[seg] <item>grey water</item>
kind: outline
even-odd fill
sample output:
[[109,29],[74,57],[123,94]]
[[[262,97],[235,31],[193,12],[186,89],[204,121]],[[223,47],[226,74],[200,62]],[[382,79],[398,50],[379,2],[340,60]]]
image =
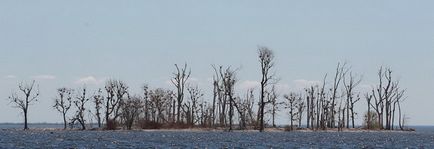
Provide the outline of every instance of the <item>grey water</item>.
[[[430,126],[415,126],[416,132],[268,132],[264,133],[254,132],[195,132],[173,131],[73,131],[61,131],[37,129],[26,131],[19,129],[20,127],[13,125],[0,125],[0,148],[434,148],[434,127]],[[48,125],[44,127],[41,123],[40,125],[29,125],[32,126],[41,126],[37,128],[59,127],[63,125]]]

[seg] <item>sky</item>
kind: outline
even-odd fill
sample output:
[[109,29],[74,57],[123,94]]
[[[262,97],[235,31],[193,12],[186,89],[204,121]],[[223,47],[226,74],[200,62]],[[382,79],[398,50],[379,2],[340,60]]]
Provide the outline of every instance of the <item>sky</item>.
[[[281,96],[292,90],[300,90],[305,86],[320,81],[326,73],[332,74],[338,62],[347,62],[354,72],[364,77],[358,91],[367,90],[378,81],[376,74],[380,66],[391,67],[395,78],[400,80],[402,88],[407,89],[403,110],[412,125],[434,125],[434,116],[432,108],[434,101],[434,16],[433,1],[383,0],[357,0],[353,1],[341,0],[316,1],[306,0],[301,1],[281,0],[272,1],[246,0],[199,1],[195,0],[176,1],[156,0],[137,1],[97,0],[93,1],[83,0],[72,1],[52,0],[1,0],[0,5],[0,122],[21,122],[23,118],[19,110],[12,107],[7,99],[12,92],[17,91],[19,82],[35,80],[39,84],[40,94],[38,102],[30,107],[29,122],[62,122],[61,115],[52,108],[56,94],[56,88],[62,87],[79,88],[85,84],[92,91],[104,86],[104,81],[110,78],[119,79],[128,83],[133,93],[140,94],[140,87],[147,82],[152,88],[173,88],[169,81],[176,64],[188,63],[192,73],[191,82],[200,86],[206,94],[205,98],[209,99],[212,93],[210,79],[213,73],[211,64],[229,66],[240,68],[237,75],[238,81],[236,88],[241,97],[246,88],[257,86],[260,77],[259,64],[257,56],[257,46],[265,46],[273,50],[276,56],[275,73],[280,78],[279,87]],[[358,113],[364,113],[366,103],[363,99],[359,104]],[[281,112],[279,123],[288,123],[286,114]]]

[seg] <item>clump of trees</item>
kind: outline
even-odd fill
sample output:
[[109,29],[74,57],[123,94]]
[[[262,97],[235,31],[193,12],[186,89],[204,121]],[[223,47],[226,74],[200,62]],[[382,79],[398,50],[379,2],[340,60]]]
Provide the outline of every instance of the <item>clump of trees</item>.
[[[197,85],[190,81],[191,71],[186,63],[182,68],[175,64],[175,69],[170,80],[175,90],[160,88],[152,88],[147,85],[143,85],[142,90],[137,93],[132,93],[129,86],[124,81],[113,79],[107,80],[103,88],[91,90],[85,87],[79,89],[59,88],[55,97],[53,108],[59,112],[62,117],[65,130],[68,123],[72,126],[78,125],[83,130],[90,128],[95,120],[99,129],[126,129],[141,128],[145,129],[201,127],[206,128],[223,129],[229,131],[236,129],[256,129],[262,132],[268,127],[277,127],[276,120],[280,117],[284,116],[289,118],[288,127],[290,131],[301,128],[316,130],[351,128],[356,128],[355,120],[359,116],[355,110],[357,106],[365,106],[367,112],[363,116],[363,126],[367,129],[379,129],[392,130],[396,128],[404,129],[405,119],[402,113],[401,105],[405,98],[405,90],[400,85],[399,80],[394,79],[392,69],[380,67],[378,71],[378,83],[368,92],[361,92],[357,89],[362,80],[362,76],[355,74],[347,63],[338,63],[331,78],[326,73],[321,83],[311,85],[298,92],[280,93],[276,88],[278,80],[274,72],[275,60],[275,53],[267,47],[258,47],[259,73],[261,77],[259,82],[260,86],[258,91],[253,88],[237,93],[235,88],[238,81],[237,73],[239,69],[234,69],[230,67],[211,65],[214,72],[212,79],[212,99],[206,99],[204,91]],[[37,99],[39,92],[36,88],[35,80],[30,84],[19,84],[20,97],[16,92],[8,98],[14,106],[23,111],[25,124],[24,128],[28,130],[27,121],[27,115],[29,108]],[[362,105],[361,101],[366,101],[367,105]],[[278,115],[283,111],[285,115]]]

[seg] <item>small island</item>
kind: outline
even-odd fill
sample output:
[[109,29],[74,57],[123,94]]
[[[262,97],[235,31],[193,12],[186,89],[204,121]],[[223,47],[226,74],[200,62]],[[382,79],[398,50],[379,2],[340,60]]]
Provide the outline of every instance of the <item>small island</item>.
[[[197,130],[232,131],[236,130],[279,131],[387,131],[395,130],[406,131],[415,130],[406,127],[406,118],[403,114],[401,106],[406,98],[405,91],[401,86],[399,80],[395,79],[392,69],[383,66],[378,69],[378,83],[371,86],[370,90],[363,92],[357,89],[363,77],[352,70],[348,63],[338,63],[334,73],[324,75],[322,82],[315,82],[301,90],[284,93],[279,90],[279,78],[275,71],[275,53],[267,47],[259,46],[257,50],[259,63],[258,72],[260,76],[259,81],[253,82],[252,88],[238,92],[237,88],[238,78],[237,73],[239,69],[229,66],[211,65],[214,72],[209,84],[213,90],[210,96],[206,96],[203,89],[192,81],[191,70],[187,64],[181,65],[175,64],[175,69],[169,81],[175,89],[153,88],[144,83],[141,92],[132,92],[130,87],[124,81],[113,79],[109,79],[102,88],[88,89],[85,84],[81,88],[75,89],[63,87],[57,89],[57,94],[54,98],[52,108],[59,112],[65,129],[119,130],[146,129],[169,130]],[[37,84],[34,80],[29,83],[19,83],[17,92],[10,94],[9,99],[13,106],[21,110],[24,118],[24,130],[29,129],[27,120],[31,105],[35,104],[40,93]],[[366,112],[362,114],[363,124],[355,124],[357,106],[366,107]],[[289,122],[283,127],[277,128],[276,121],[282,117],[287,117]],[[90,128],[89,123],[96,121],[97,127]]]

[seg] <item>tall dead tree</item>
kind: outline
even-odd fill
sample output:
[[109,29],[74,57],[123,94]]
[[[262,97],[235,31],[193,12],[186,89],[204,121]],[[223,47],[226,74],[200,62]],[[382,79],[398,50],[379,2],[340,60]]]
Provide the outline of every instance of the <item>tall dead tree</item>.
[[345,107],[346,113],[346,128],[349,128],[350,121],[350,117],[351,115],[352,128],[356,127],[355,126],[354,121],[355,114],[354,109],[354,104],[358,102],[360,98],[357,97],[355,100],[355,93],[354,89],[355,89],[357,85],[359,85],[362,80],[361,77],[358,77],[351,72],[349,72],[349,74],[344,76],[343,81],[344,86],[345,90],[346,100],[346,109]]
[[330,118],[329,128],[334,128],[336,123],[335,121],[336,109],[337,102],[336,101],[339,97],[338,93],[339,85],[340,85],[342,80],[344,77],[344,76],[348,70],[346,67],[346,63],[340,64],[342,63],[338,63],[335,74],[333,82],[333,86],[331,90],[331,105],[330,113],[331,111]]
[[235,101],[234,96],[234,89],[236,81],[237,81],[236,76],[236,71],[238,70],[233,70],[229,67],[227,68],[226,68],[224,72],[222,71],[220,71],[220,75],[222,79],[223,90],[225,98],[224,96],[224,98],[229,100],[229,131],[232,131],[233,120],[234,112]]
[[181,108],[183,103],[184,95],[185,84],[186,84],[190,76],[191,72],[191,70],[190,69],[187,73],[187,64],[185,64],[183,68],[179,68],[177,64],[175,64],[176,70],[173,74],[174,75],[172,79],[171,80],[172,84],[177,88],[177,122],[180,123],[181,123],[180,117],[181,115]]
[[266,47],[259,47],[258,50],[259,57],[259,61],[261,66],[261,74],[262,78],[260,84],[261,84],[260,101],[259,108],[260,114],[259,131],[263,133],[265,125],[264,122],[264,115],[265,111],[264,110],[266,103],[265,99],[266,94],[266,90],[268,86],[274,78],[274,74],[270,74],[270,70],[274,67],[274,52]]
[[[216,66],[212,65],[213,68],[215,73],[213,76],[213,97],[212,106],[211,118],[210,122],[212,123],[209,125],[213,127],[215,125],[216,115],[216,103],[219,101],[221,101],[221,95],[220,80],[219,69],[216,68]],[[221,70],[221,65],[220,68]],[[220,107],[219,108],[220,110]]]
[[19,84],[19,89],[23,94],[25,96],[20,96],[16,93],[12,93],[9,97],[10,102],[13,104],[13,107],[18,108],[21,110],[22,110],[24,118],[24,130],[27,130],[28,128],[28,114],[29,106],[33,104],[38,101],[37,97],[39,96],[39,90],[37,87],[35,91],[34,89],[35,85],[35,81],[33,79],[32,83],[28,84],[22,83]]
[[371,123],[371,108],[370,110],[372,103],[371,105],[372,98],[373,96],[368,93],[366,93],[365,98],[366,99],[368,108],[366,109],[368,110],[367,113],[366,117],[367,116],[366,120],[367,122],[367,126],[366,124],[367,129],[371,129],[372,128]]
[[72,98],[73,91],[72,89],[64,88],[60,88],[56,90],[58,95],[55,99],[55,103],[53,107],[54,108],[59,112],[62,114],[64,125],[64,129],[67,129],[67,113],[71,107],[72,103]]

